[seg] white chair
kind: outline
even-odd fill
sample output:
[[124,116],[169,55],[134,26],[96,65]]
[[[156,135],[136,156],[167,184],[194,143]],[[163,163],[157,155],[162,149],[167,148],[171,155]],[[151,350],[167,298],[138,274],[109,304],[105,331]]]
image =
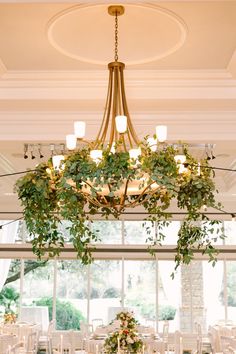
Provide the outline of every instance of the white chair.
[[221,335],[220,338],[220,342],[221,352],[224,353],[228,353],[228,349],[231,345],[231,338],[232,337],[228,336]]
[[195,327],[197,335],[197,348],[196,353],[198,354],[202,354],[202,329],[200,324],[196,322],[195,325]]
[[174,353],[177,354],[183,354],[183,337],[181,332],[179,331],[175,331],[174,336]]
[[103,326],[103,320],[100,318],[96,318],[92,320],[93,331],[97,328],[95,327],[102,326]]
[[37,354],[38,350],[38,344],[39,336],[39,332],[37,331],[38,332],[33,332],[28,335],[26,347],[26,352],[27,354],[31,353],[33,354]]
[[171,350],[169,350],[169,353],[176,354],[183,354],[183,337],[181,332],[179,331],[175,331],[174,336],[174,342],[172,347],[171,345]]
[[7,354],[37,354],[38,352],[38,332],[33,332],[29,334],[27,338],[27,342],[21,341],[17,343],[10,348],[8,352],[10,352]]
[[13,335],[5,335],[7,334],[0,336],[0,353],[8,353],[10,348],[17,343],[17,337]]
[[80,330],[83,337],[83,349],[87,351],[88,351],[88,341],[90,336],[92,335],[93,331],[93,326],[91,324],[83,323],[85,322],[80,322]]
[[92,334],[93,332],[93,325],[91,324],[86,323],[82,322],[80,322],[80,329],[81,333],[85,335],[86,336],[88,336]]
[[8,349],[8,350],[7,354],[18,354],[19,352],[21,353],[24,353],[24,351],[22,352],[23,348],[23,342],[19,342],[17,343]]
[[47,331],[47,335],[45,335],[39,336],[38,343],[39,350],[40,349],[42,349],[46,351],[46,354],[52,354],[52,332],[55,326],[55,320],[53,320],[49,322],[48,330]]
[[71,352],[72,354],[81,353],[81,351],[83,348],[83,337],[81,333],[80,332],[71,330],[72,331],[69,331],[70,342],[71,346]]
[[169,345],[169,322],[167,321],[165,321],[163,325],[162,338],[163,341],[165,345],[165,349],[167,353],[168,354],[169,352],[169,348],[170,350]]
[[236,349],[230,346],[228,348],[228,353],[231,354],[236,354]]
[[211,346],[211,350],[212,354],[221,354],[222,352],[220,350],[220,342],[218,336],[213,332],[215,331],[209,331],[209,338]]

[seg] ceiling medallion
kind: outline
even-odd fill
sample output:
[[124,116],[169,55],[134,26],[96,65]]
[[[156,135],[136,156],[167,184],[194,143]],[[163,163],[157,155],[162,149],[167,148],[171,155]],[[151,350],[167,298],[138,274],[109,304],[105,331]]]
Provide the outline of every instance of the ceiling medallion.
[[[124,60],[127,66],[132,65],[148,63],[164,58],[179,50],[185,42],[188,31],[186,24],[177,14],[163,7],[147,4],[127,4],[125,10],[125,16],[122,17],[121,22],[120,38],[126,39],[120,43],[119,48],[120,55]],[[60,12],[51,19],[47,26],[47,33],[49,42],[57,51],[66,56],[83,62],[101,65],[106,65],[110,54],[110,48],[113,43],[113,37],[110,30],[112,19],[111,15],[105,19],[103,15],[106,10],[106,4],[101,5],[76,5]],[[121,11],[122,6],[116,5],[118,15],[121,15]],[[97,23],[97,26],[88,26],[88,23]]]

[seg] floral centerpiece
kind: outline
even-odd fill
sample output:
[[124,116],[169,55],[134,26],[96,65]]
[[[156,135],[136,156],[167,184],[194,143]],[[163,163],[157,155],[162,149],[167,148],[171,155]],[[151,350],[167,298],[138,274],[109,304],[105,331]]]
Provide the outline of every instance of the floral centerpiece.
[[5,313],[3,317],[4,319],[4,323],[9,324],[11,324],[16,322],[17,315],[13,313]]
[[128,353],[126,352],[133,353],[141,353],[143,349],[144,344],[137,332],[137,328],[136,327],[138,323],[135,319],[132,313],[128,312],[122,312],[116,315],[116,320],[120,320],[120,328],[109,335],[104,344],[104,352],[107,353]]
[[128,328],[133,329],[131,328],[135,329],[138,323],[134,316],[132,312],[121,312],[116,315],[116,320],[119,320],[120,322],[120,327],[123,328]]

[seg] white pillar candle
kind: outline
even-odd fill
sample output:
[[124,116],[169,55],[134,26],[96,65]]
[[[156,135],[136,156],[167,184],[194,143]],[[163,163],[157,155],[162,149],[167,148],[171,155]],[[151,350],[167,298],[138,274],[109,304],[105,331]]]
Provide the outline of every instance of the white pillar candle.
[[117,340],[117,344],[118,348],[117,352],[120,353],[120,337],[118,336]]
[[96,354],[98,354],[99,353],[98,346],[96,343]]

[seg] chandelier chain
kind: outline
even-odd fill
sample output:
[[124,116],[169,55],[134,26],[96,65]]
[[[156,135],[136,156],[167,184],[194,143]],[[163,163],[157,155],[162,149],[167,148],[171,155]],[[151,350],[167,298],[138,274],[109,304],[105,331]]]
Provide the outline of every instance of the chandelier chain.
[[117,63],[118,59],[118,17],[117,12],[116,10],[115,19],[115,54],[114,59]]

